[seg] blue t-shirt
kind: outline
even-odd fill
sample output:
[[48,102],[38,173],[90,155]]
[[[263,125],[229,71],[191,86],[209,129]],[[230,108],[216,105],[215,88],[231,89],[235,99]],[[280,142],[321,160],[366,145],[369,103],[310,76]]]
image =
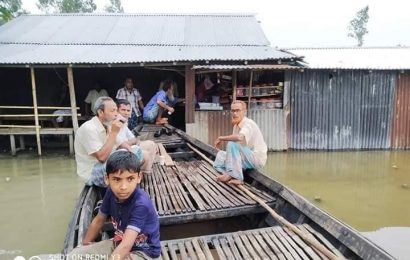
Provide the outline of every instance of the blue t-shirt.
[[132,249],[132,251],[142,251],[149,256],[153,258],[159,257],[161,252],[159,226],[159,222],[158,215],[154,207],[148,194],[144,191],[138,188],[134,192],[127,200],[121,203],[119,202],[113,193],[110,188],[108,188],[104,197],[103,202],[98,213],[107,216],[111,216],[111,220],[115,229],[115,235],[114,240],[120,241],[124,232],[128,228],[138,232],[138,236]]
[[165,91],[164,90],[160,90],[153,96],[145,107],[143,113],[144,117],[147,117],[149,112],[150,111],[155,108],[156,110],[159,106],[157,103],[158,100],[162,101],[163,103],[168,104],[169,101]]

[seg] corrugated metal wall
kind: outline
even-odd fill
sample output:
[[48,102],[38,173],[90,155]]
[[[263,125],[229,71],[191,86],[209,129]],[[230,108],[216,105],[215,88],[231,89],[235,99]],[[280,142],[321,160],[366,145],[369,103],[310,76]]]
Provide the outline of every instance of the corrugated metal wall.
[[394,102],[395,110],[393,124],[392,142],[391,144],[392,148],[399,149],[410,149],[410,73],[405,73],[407,74],[399,73],[398,78]]
[[[229,111],[195,111],[195,123],[186,125],[187,133],[207,144],[213,145],[216,138],[221,135],[228,135],[232,133],[232,126],[230,122],[231,120]],[[272,110],[254,110],[248,111],[248,116],[258,124],[263,134],[269,150],[286,150],[286,135],[284,115],[283,110],[277,109]]]
[[393,110],[392,106],[396,75],[396,72],[381,71],[340,70],[336,71],[326,70],[305,70],[304,72],[290,71],[286,73],[286,80],[290,81],[291,129],[291,148],[298,149],[376,149],[390,147],[391,126]]

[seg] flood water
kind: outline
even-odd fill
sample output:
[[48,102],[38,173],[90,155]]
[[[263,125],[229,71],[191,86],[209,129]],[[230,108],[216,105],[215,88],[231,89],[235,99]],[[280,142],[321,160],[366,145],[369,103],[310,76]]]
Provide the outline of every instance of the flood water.
[[[361,231],[372,231],[380,228],[393,226],[410,227],[410,151],[370,151],[368,152],[283,152],[271,153],[264,171],[276,180],[281,182],[339,219]],[[82,182],[75,174],[75,162],[73,157],[55,154],[44,156],[41,160],[33,154],[20,154],[14,158],[0,154],[0,260],[13,259],[17,254],[26,257],[43,253],[55,253],[61,251],[67,226],[77,197],[82,188]]]

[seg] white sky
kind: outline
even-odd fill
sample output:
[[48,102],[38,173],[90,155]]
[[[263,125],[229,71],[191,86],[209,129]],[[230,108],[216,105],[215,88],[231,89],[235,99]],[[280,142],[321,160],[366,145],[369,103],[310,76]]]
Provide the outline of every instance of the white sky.
[[[364,39],[364,46],[392,46],[401,45],[410,46],[410,0],[404,0],[284,0],[280,1],[270,0],[208,0],[204,1],[186,0],[122,0],[122,4],[126,13],[230,13],[234,12],[249,13],[256,13],[264,31],[272,46],[277,46],[281,48],[292,47],[325,47],[354,46],[357,42],[352,38],[347,37],[349,21],[355,17],[357,11],[369,4],[369,14],[368,33]],[[32,13],[39,13],[35,4],[38,0],[22,0],[24,8]],[[109,0],[93,0],[97,5],[97,11],[101,12]]]

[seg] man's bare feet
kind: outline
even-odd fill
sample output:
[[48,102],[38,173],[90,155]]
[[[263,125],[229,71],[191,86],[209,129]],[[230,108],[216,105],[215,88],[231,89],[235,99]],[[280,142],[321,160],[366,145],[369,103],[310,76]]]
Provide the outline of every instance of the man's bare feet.
[[157,120],[155,124],[159,125],[163,125],[168,123],[168,118],[162,118],[158,120]]
[[228,181],[228,184],[241,185],[245,184],[244,183],[243,181],[237,179],[231,178],[232,179]]
[[220,174],[217,178],[216,177],[217,181],[223,182],[227,182],[231,180],[232,178],[231,176],[226,173],[225,173],[221,175]]

